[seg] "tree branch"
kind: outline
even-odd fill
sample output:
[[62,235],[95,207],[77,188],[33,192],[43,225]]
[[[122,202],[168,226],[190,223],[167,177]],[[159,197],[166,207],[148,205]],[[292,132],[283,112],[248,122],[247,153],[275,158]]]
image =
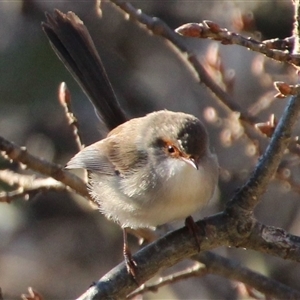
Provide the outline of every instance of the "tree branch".
[[59,181],[73,189],[77,193],[81,195],[85,198],[91,200],[91,198],[87,190],[86,185],[80,178],[73,174],[64,170],[62,166],[52,163],[46,161],[40,158],[34,156],[28,153],[24,147],[20,147],[13,143],[7,140],[0,136],[0,151],[4,151],[4,156],[17,162],[21,163],[27,167],[42,174],[53,178]]
[[59,102],[62,106],[64,109],[65,114],[67,121],[70,126],[72,130],[78,151],[82,150],[84,146],[83,145],[81,136],[79,133],[78,125],[78,121],[74,114],[72,110],[71,103],[71,94],[65,82],[62,82],[59,87],[58,96]]
[[250,37],[244,37],[236,33],[228,31],[226,28],[222,28],[217,24],[211,21],[204,21],[201,23],[191,23],[185,24],[176,29],[176,32],[184,36],[192,37],[197,38],[209,38],[214,40],[219,41],[224,45],[231,45],[233,44],[248,48],[253,51],[261,53],[268,57],[281,62],[286,62],[298,66],[300,65],[300,57],[285,51],[275,49],[271,49],[266,43],[258,41]]
[[[233,235],[236,230],[230,221],[232,216],[221,213],[205,219],[205,227],[206,235],[201,237],[201,251],[211,250],[222,245],[233,246],[239,246],[269,254],[283,258],[300,262],[300,246],[299,237],[288,234],[284,230],[258,224],[249,240],[238,235]],[[141,283],[146,281],[153,277],[159,271],[174,265],[185,258],[187,258],[197,254],[197,246],[193,238],[186,227],[184,227],[168,234],[140,250],[133,257],[137,265],[137,270],[138,278]],[[104,276],[93,286],[77,299],[79,300],[114,299],[123,299],[137,288],[136,283],[128,273],[124,261]],[[198,221],[197,224],[203,227],[203,221]],[[263,232],[258,230],[263,228]]]
[[292,128],[296,122],[299,115],[300,107],[300,95],[291,97],[279,122],[276,128],[269,145],[264,154],[259,161],[253,174],[248,181],[236,194],[227,207],[228,209],[239,206],[248,211],[252,211],[259,201],[259,197],[265,192],[268,184],[274,175],[277,169],[290,140]]
[[293,48],[294,44],[294,36],[293,36],[282,39],[277,38],[266,40],[264,40],[263,43],[270,49],[275,49],[282,50],[282,51],[286,50],[290,52]]
[[135,296],[146,293],[147,292],[157,292],[159,288],[167,285],[172,284],[178,281],[184,280],[193,277],[201,277],[206,275],[209,273],[207,268],[202,264],[197,263],[194,267],[189,268],[182,271],[177,272],[168,276],[162,277],[161,277],[156,281],[154,283],[141,285],[139,288],[129,295],[126,297],[129,299],[134,299]]
[[19,187],[13,191],[7,192],[0,192],[0,202],[6,202],[10,203],[13,200],[17,199],[24,196],[27,200],[29,194],[34,194],[43,191],[55,190],[56,191],[64,191],[68,190],[68,187],[62,183],[50,177],[46,178],[38,178],[34,175],[29,175],[19,174],[9,170],[0,170],[0,180],[12,186],[16,185]]
[[209,252],[205,252],[192,257],[194,259],[206,265],[207,274],[208,273],[222,276],[229,279],[241,282],[245,284],[254,288],[265,295],[279,299],[300,299],[300,291],[293,290],[293,289],[275,280],[253,271],[243,266],[239,263],[216,254]]
[[132,293],[128,295],[127,299],[132,299],[136,296],[148,292],[156,292],[160,287],[193,277],[202,277],[208,274],[213,274],[225,277],[225,278],[243,283],[254,288],[265,295],[281,299],[300,299],[300,291],[297,291],[275,280],[253,271],[243,266],[239,263],[211,252],[206,252],[193,256],[192,259],[202,263],[203,264],[196,264],[195,266],[173,274],[168,276],[162,277],[153,283],[149,284],[144,284],[137,289]]

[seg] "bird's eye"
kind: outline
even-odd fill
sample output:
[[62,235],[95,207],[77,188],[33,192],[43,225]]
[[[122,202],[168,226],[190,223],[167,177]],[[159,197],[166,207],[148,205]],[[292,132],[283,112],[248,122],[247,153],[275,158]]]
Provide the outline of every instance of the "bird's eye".
[[179,157],[180,156],[180,152],[178,148],[170,141],[166,141],[164,145],[164,151],[167,155],[172,157],[175,158]]
[[176,150],[175,149],[173,146],[169,145],[167,149],[168,151],[168,153],[173,154],[171,153],[175,153]]

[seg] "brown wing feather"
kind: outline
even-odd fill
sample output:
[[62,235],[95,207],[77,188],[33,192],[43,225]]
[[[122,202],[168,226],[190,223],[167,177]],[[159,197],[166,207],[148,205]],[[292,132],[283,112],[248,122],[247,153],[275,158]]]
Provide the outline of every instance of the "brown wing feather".
[[78,153],[67,163],[66,168],[70,169],[83,168],[87,170],[109,175],[115,175],[116,170],[123,176],[134,173],[139,166],[144,165],[147,160],[147,153],[146,149],[139,149],[138,145],[138,141],[132,139],[137,137],[136,130],[139,125],[140,118],[133,119],[117,127],[108,134],[108,137],[85,148]]

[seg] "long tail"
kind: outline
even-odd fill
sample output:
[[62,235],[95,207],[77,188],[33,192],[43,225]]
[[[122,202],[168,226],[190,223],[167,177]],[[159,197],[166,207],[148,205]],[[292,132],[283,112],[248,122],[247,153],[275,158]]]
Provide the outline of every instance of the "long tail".
[[53,49],[63,63],[81,87],[94,106],[97,114],[105,124],[109,130],[110,130],[127,121],[127,119],[118,102],[101,60],[90,35],[87,29],[81,20],[72,11],[65,14],[56,9],[53,14],[46,13],[47,21],[42,23],[42,27],[48,38]]

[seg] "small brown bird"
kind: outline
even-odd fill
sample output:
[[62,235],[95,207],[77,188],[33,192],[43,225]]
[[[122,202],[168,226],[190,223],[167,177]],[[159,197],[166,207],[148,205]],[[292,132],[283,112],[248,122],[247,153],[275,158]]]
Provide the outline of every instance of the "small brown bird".
[[73,157],[66,166],[70,169],[83,168],[89,171],[89,190],[91,195],[99,205],[101,211],[109,218],[120,224],[123,229],[124,237],[124,256],[128,271],[136,278],[135,265],[127,246],[127,237],[125,228],[153,227],[179,219],[187,218],[188,223],[195,234],[195,225],[190,215],[204,207],[212,196],[216,188],[218,179],[218,166],[216,156],[210,152],[209,147],[208,135],[202,123],[194,116],[183,113],[167,111],[161,111],[150,113],[144,117],[132,119],[128,121],[117,100],[98,53],[87,29],[79,18],[72,12],[64,14],[57,10],[53,15],[46,14],[47,22],[42,24],[43,29],[50,41],[51,45],[56,53],[80,85],[94,106],[98,115],[110,131],[106,138],[85,148]]

